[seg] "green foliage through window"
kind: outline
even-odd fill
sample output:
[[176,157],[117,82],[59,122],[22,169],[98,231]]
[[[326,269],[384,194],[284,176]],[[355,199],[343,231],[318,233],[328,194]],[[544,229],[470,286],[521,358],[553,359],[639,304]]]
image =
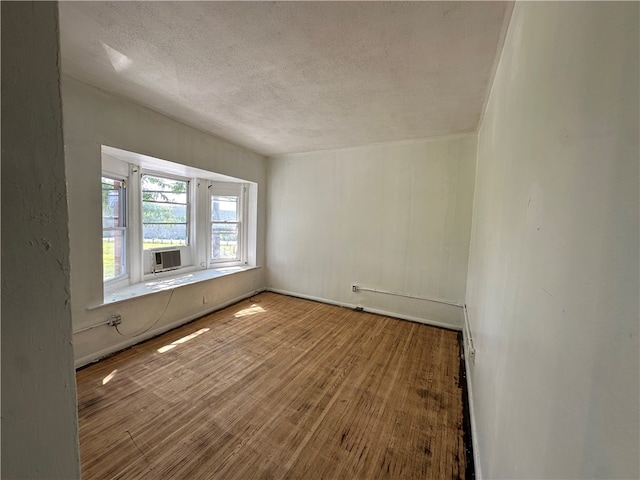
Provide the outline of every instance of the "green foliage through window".
[[170,245],[177,246],[188,244],[188,218],[189,214],[188,191],[188,181],[179,180],[151,175],[143,175],[141,184],[142,190],[142,212],[143,240],[145,249],[155,247],[147,247],[147,245],[162,246]]

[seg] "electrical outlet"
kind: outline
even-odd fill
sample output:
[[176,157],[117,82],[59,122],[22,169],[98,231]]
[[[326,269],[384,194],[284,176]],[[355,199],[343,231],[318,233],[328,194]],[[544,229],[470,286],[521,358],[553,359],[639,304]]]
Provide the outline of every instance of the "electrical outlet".
[[352,292],[357,292],[358,290],[358,285],[356,284],[352,284],[352,287],[351,285]]
[[122,322],[122,316],[119,314],[113,314],[109,317],[108,321],[108,325],[111,326],[116,326],[121,324]]

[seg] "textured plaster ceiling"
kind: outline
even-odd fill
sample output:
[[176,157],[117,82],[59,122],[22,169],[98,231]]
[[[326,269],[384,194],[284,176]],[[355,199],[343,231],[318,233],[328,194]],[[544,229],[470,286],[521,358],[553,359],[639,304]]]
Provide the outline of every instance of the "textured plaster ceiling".
[[503,2],[90,2],[60,2],[61,45],[63,73],[133,100],[176,119],[266,155],[333,148],[464,133],[476,131],[501,45],[502,32],[512,5]]

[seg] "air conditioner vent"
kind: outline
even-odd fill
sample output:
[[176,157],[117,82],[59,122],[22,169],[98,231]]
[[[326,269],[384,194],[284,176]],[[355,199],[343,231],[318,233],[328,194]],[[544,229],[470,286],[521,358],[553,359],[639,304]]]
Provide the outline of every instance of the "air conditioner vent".
[[153,272],[159,272],[176,269],[181,267],[181,259],[180,250],[176,250],[160,251],[153,252]]

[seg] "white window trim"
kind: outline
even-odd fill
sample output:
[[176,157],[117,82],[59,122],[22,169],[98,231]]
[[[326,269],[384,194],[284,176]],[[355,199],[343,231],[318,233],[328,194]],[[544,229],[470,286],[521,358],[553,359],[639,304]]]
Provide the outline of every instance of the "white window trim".
[[[122,182],[124,186],[121,209],[121,213],[123,216],[124,227],[114,227],[102,228],[103,236],[105,230],[124,231],[124,273],[108,280],[103,281],[104,289],[112,290],[129,284],[130,267],[129,264],[130,253],[129,242],[129,231],[128,224],[129,214],[128,210],[129,206],[128,178],[120,174],[113,173],[109,171],[103,170],[100,178],[107,178],[111,180]],[[103,279],[104,277],[104,264],[103,266]],[[102,219],[102,210],[101,217]]]
[[[207,221],[208,225],[207,232],[207,260],[209,268],[218,268],[232,266],[248,265],[247,257],[248,245],[248,203],[247,199],[248,191],[248,185],[243,183],[221,182],[209,182],[207,200]],[[212,219],[211,200],[214,195],[223,196],[237,196],[239,200],[238,241],[239,244],[238,249],[239,252],[238,259],[228,260],[225,259],[219,260],[212,259],[211,231],[213,223]]]
[[[140,246],[143,253],[144,251],[144,239],[142,236],[144,222],[143,221],[142,211],[143,203],[142,195],[144,191],[142,187],[142,180],[145,175],[184,182],[187,184],[187,188],[186,221],[186,237],[185,245],[179,247],[189,247],[192,242],[192,222],[191,213],[193,198],[191,191],[195,179],[170,174],[154,170],[143,169],[140,174],[139,180],[140,188],[139,186],[140,194],[139,198],[140,218],[141,242]],[[145,251],[158,251],[170,249],[175,247],[160,247],[162,246]]]

